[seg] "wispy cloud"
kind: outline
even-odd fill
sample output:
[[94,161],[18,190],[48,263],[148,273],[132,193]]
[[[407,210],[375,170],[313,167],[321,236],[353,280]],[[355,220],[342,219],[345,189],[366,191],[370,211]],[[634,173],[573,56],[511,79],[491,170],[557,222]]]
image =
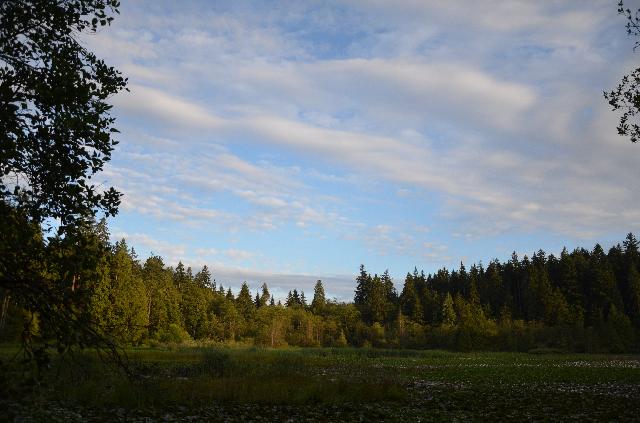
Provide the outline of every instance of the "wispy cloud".
[[463,256],[488,260],[484,255],[498,244],[519,243],[512,249],[530,249],[522,239],[546,240],[560,235],[576,242],[640,229],[638,149],[615,137],[615,119],[600,96],[633,64],[630,41],[626,39],[614,6],[601,1],[575,2],[484,1],[467,3],[404,0],[392,2],[354,0],[327,4],[238,2],[225,4],[198,2],[135,2],[123,5],[122,15],[110,29],[88,37],[85,43],[130,75],[131,92],[113,99],[123,126],[122,142],[103,178],[124,190],[123,215],[117,223],[129,233],[140,234],[135,225],[146,224],[145,231],[165,230],[184,234],[173,238],[186,256],[215,258],[219,266],[251,262],[255,270],[296,268],[286,274],[305,274],[312,265],[330,266],[333,273],[346,274],[366,260],[383,267],[455,263]]

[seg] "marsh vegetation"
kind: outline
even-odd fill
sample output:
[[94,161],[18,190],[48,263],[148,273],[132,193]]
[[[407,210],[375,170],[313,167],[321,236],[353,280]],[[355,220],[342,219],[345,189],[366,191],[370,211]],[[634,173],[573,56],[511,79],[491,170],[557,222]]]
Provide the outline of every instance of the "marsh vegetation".
[[90,354],[82,355],[72,372],[60,361],[54,360],[55,365],[47,375],[45,387],[33,391],[11,383],[1,406],[12,416],[21,416],[22,421],[147,421],[151,420],[180,421],[222,420],[233,421],[452,421],[492,420],[497,421],[543,420],[548,421],[635,421],[640,417],[640,356],[631,356],[555,354],[545,350],[534,353],[455,353],[436,350],[425,351],[354,348],[311,348],[278,350],[249,347],[175,347],[131,349],[127,351],[135,377],[130,379],[105,367]]

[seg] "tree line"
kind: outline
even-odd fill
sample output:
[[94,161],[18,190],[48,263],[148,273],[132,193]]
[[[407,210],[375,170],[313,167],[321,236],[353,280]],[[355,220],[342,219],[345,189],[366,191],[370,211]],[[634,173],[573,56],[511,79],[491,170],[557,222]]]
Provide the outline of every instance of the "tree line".
[[[303,291],[291,290],[283,303],[272,296],[265,282],[253,294],[245,281],[236,294],[215,280],[207,266],[196,272],[181,262],[175,267],[167,266],[161,256],[153,256],[141,261],[125,240],[110,245],[106,226],[102,223],[87,229],[84,235],[84,255],[91,258],[90,272],[77,273],[66,288],[70,295],[83,295],[87,299],[81,312],[105,335],[121,344],[176,343],[191,341],[243,342],[268,347],[299,346],[316,347],[368,346],[398,348],[443,348],[457,350],[528,350],[542,347],[575,351],[626,352],[637,351],[640,332],[640,245],[633,234],[607,252],[598,244],[590,251],[579,247],[571,252],[564,249],[558,257],[540,250],[521,259],[514,253],[508,262],[493,260],[486,267],[482,263],[453,270],[443,268],[430,275],[416,269],[406,275],[401,292],[397,291],[389,272],[370,274],[363,264],[355,280],[355,293],[353,303],[327,299],[322,281],[316,281],[312,299],[308,302]],[[43,342],[57,334],[40,325],[38,315],[3,292],[0,336],[6,340],[28,337]],[[61,250],[57,254],[64,262],[64,254],[78,258],[78,252]],[[57,248],[53,239],[47,248]]]

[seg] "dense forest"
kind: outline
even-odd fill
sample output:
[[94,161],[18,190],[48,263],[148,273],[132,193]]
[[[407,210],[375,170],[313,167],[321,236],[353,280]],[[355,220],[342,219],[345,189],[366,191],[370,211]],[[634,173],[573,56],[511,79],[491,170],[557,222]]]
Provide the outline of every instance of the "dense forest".
[[[407,273],[399,293],[387,270],[380,275],[369,273],[363,264],[355,281],[355,295],[352,304],[327,299],[322,281],[317,280],[310,302],[302,291],[292,290],[283,303],[274,299],[265,283],[254,293],[245,281],[236,294],[216,281],[207,266],[196,272],[180,263],[174,268],[166,265],[162,257],[153,256],[141,261],[124,239],[112,245],[104,223],[89,226],[84,235],[85,256],[91,259],[90,272],[75,274],[66,290],[69,295],[83,295],[87,300],[81,311],[106,335],[123,344],[199,342],[241,342],[270,347],[295,346],[364,346],[406,348],[443,348],[457,350],[529,350],[537,348],[552,348],[575,351],[628,352],[640,350],[640,245],[632,233],[606,253],[599,244],[590,251],[580,248],[570,252],[564,249],[558,258],[541,250],[521,259],[515,254],[505,263],[495,260],[453,270],[441,269],[432,275],[416,269]],[[51,336],[34,315],[3,291],[0,337],[5,340],[26,339],[45,342]],[[41,248],[60,249],[56,256],[64,261],[65,253],[78,258],[78,252],[67,252],[55,238]]]

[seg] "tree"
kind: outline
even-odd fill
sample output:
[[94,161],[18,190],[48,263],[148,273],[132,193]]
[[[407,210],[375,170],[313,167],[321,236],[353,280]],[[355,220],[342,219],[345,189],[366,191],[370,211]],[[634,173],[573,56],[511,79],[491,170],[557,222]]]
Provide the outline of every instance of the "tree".
[[115,244],[108,264],[109,274],[92,293],[92,306],[95,320],[99,322],[101,328],[105,329],[119,340],[129,343],[135,343],[141,340],[148,326],[147,303],[147,293],[142,278],[138,263],[134,260],[124,239]]
[[249,288],[246,282],[243,282],[235,302],[238,312],[247,320],[251,319],[253,315],[255,310],[255,306],[250,293]]
[[360,268],[360,272],[356,279],[356,287],[354,299],[354,303],[362,315],[364,321],[371,322],[371,311],[369,305],[370,305],[369,301],[372,287],[372,279],[369,273],[365,269],[364,265],[361,264]]
[[202,269],[197,273],[194,278],[194,282],[201,288],[205,288],[215,292],[216,290],[216,281],[211,279],[211,273],[207,265],[204,265]]
[[[630,122],[640,111],[640,68],[637,68],[629,74],[624,76],[616,88],[608,92],[604,91],[604,96],[614,111],[621,110],[623,113],[619,121],[617,129],[620,136],[629,136],[631,143],[636,143],[640,138],[640,126],[634,122]],[[640,9],[632,13],[630,8],[625,8],[623,0],[620,0],[618,4],[618,13],[624,15],[627,21],[626,25],[626,30],[628,35],[637,37],[640,36]],[[640,41],[635,41],[634,52],[640,45]]]
[[[94,224],[97,214],[114,215],[120,202],[120,195],[115,189],[98,187],[91,180],[110,159],[116,141],[112,136],[117,132],[107,99],[126,88],[126,80],[119,72],[99,59],[78,41],[78,35],[109,25],[118,11],[119,0],[42,1],[38,0],[7,0],[0,2],[0,226],[3,233],[2,253],[0,257],[0,286],[16,301],[33,313],[55,333],[69,333],[64,336],[45,340],[38,353],[42,357],[50,341],[60,352],[75,346],[103,346],[112,351],[116,350],[83,315],[90,295],[78,295],[85,290],[73,290],[80,275],[90,273],[91,269],[79,269],[78,264],[93,265],[86,251],[72,245],[91,244],[94,236],[88,229]],[[12,267],[20,258],[24,246],[19,241],[28,231],[30,239],[39,238],[46,243],[38,228],[50,230],[55,222],[58,238],[54,243],[32,247],[45,256],[34,256],[30,261],[39,260],[42,264],[50,254],[58,254],[53,247],[78,254],[75,258],[66,255],[66,262],[57,264],[56,278],[42,267],[35,269],[33,263],[19,263],[23,268]],[[16,235],[3,236],[10,231]],[[70,268],[59,267],[70,264]]]
[[424,314],[423,311],[422,304],[415,286],[416,278],[408,272],[403,289],[399,299],[401,311],[405,316],[407,316],[417,323],[422,323]]
[[314,314],[321,314],[324,309],[326,305],[326,300],[324,288],[321,280],[317,280],[314,289],[314,294],[311,305],[311,309]]
[[454,303],[451,294],[447,293],[447,294],[443,302],[442,309],[442,323],[444,326],[451,327],[455,325],[457,318],[456,312],[454,308]]
[[273,297],[271,296],[266,283],[263,283],[261,288],[262,292],[259,299],[260,305],[261,306],[266,306],[269,304],[269,300],[273,301]]
[[387,269],[381,276],[381,280],[383,287],[385,299],[385,319],[388,324],[397,317],[398,299],[398,295],[397,291],[395,287]]
[[143,278],[147,294],[147,319],[149,323],[149,328],[152,334],[156,334],[161,330],[167,328],[169,324],[182,322],[180,306],[180,294],[173,282],[171,273],[169,269],[165,268],[162,258],[158,256],[153,256],[146,259],[143,269]]
[[369,295],[366,301],[366,308],[369,313],[368,317],[370,318],[369,324],[376,322],[380,323],[380,322],[384,323],[386,307],[385,288],[379,276],[376,274],[371,280],[371,286]]
[[4,202],[25,211],[30,220],[40,223],[47,218],[60,220],[62,230],[103,210],[106,214],[116,214],[121,195],[112,188],[101,191],[91,183],[91,177],[102,169],[109,160],[116,141],[113,137],[115,119],[109,113],[111,107],[106,101],[109,97],[125,88],[126,80],[117,70],[108,66],[85,48],[77,39],[78,34],[111,24],[113,13],[118,13],[119,0],[89,0],[48,2],[35,0],[11,0],[0,3],[0,162],[0,197]]

